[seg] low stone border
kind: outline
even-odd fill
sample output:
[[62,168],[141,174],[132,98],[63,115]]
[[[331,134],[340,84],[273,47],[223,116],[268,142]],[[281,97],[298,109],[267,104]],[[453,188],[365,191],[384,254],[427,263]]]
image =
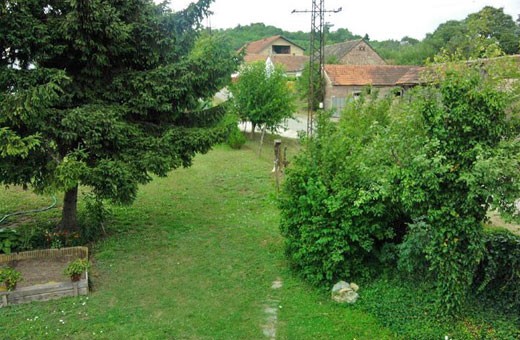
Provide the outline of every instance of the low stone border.
[[17,289],[13,291],[8,291],[0,292],[1,300],[0,307],[3,307],[14,304],[26,303],[36,301],[44,301],[66,297],[84,295],[88,295],[88,277],[77,282],[65,282],[41,284]]

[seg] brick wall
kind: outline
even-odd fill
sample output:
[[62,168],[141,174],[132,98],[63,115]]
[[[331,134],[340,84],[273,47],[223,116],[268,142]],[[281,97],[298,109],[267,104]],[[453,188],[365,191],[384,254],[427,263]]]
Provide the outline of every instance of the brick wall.
[[386,63],[366,42],[362,41],[340,60],[340,64],[355,65],[385,65]]

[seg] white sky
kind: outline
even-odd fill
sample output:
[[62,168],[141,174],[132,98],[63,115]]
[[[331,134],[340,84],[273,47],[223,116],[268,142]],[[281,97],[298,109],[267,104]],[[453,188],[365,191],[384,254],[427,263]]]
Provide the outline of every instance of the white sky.
[[[477,12],[487,5],[497,8],[502,7],[515,21],[520,13],[520,0],[350,0],[326,0],[325,5],[326,9],[332,10],[342,7],[342,12],[335,14],[326,14],[325,21],[333,24],[332,31],[345,27],[353,33],[363,36],[366,32],[372,40],[400,39],[406,35],[418,39],[423,39],[427,33],[433,32],[438,25],[449,20],[461,20],[471,13]],[[310,14],[291,14],[293,9],[302,10],[311,10],[312,0],[215,0],[211,7],[213,14],[205,24],[215,28],[233,28],[239,24],[244,25],[260,22],[278,27],[288,31],[310,31]],[[192,1],[188,0],[170,0],[170,6],[175,10],[183,9]]]

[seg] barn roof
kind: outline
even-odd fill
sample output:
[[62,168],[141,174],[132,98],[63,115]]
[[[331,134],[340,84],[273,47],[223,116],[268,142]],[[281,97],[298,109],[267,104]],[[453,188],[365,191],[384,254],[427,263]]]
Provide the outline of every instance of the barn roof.
[[360,39],[359,40],[345,41],[345,42],[329,45],[324,46],[326,56],[334,56],[341,57],[345,55],[353,49],[360,43],[364,40]]
[[357,86],[374,85],[385,86],[408,85],[415,85],[420,83],[419,75],[423,68],[414,66],[380,65],[325,65],[325,71],[332,84],[336,86]]
[[365,42],[375,53],[379,55],[372,47],[368,42],[363,39],[359,39],[357,40],[352,40],[325,46],[324,49],[324,53],[326,57],[333,56],[338,57],[336,58],[341,59],[351,51],[357,47],[360,43]]
[[304,50],[304,48],[281,35],[277,35],[275,36],[267,37],[263,39],[251,42],[245,45],[242,49],[246,48],[245,49],[246,53],[249,54],[258,54],[266,48],[272,45],[276,40],[281,39],[282,39],[293,45],[294,45]]

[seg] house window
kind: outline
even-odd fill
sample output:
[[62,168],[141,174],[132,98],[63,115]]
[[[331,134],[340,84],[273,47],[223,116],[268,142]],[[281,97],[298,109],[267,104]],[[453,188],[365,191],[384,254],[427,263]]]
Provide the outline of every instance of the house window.
[[359,46],[359,51],[365,51],[365,46]]
[[358,100],[361,96],[361,91],[356,91],[354,92],[353,93],[353,98],[354,100]]
[[339,116],[341,112],[344,108],[346,104],[346,99],[343,97],[338,97],[332,96],[331,99],[331,108],[333,109],[334,113],[333,112],[333,117],[339,117]]
[[274,45],[273,44],[272,49],[273,54],[291,54],[291,47],[288,45]]
[[397,87],[392,90],[392,91],[395,97],[402,97],[403,95],[404,90],[402,88],[398,87]]

